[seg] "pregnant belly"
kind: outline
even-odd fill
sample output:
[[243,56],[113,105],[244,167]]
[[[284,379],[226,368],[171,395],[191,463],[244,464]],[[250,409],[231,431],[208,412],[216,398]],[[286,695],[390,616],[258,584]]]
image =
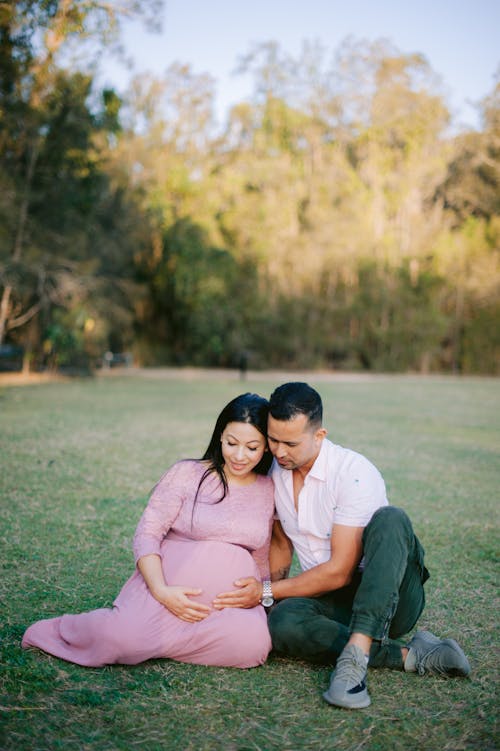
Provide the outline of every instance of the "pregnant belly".
[[217,594],[235,589],[234,581],[239,578],[254,576],[260,579],[257,567],[249,552],[240,546],[222,542],[212,541],[171,540],[167,538],[163,543],[161,549],[163,571],[167,584],[201,588],[203,593],[191,598],[205,604],[210,604]]

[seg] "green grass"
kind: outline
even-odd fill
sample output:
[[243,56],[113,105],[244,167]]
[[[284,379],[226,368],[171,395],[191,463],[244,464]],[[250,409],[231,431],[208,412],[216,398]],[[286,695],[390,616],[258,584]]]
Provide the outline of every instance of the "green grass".
[[2,573],[0,743],[2,751],[130,750],[320,751],[463,750],[492,751],[497,748],[497,664],[494,658],[498,625],[495,568],[498,551],[499,430],[500,381],[490,379],[391,377],[328,380],[309,378],[323,394],[331,439],[367,454],[385,475],[391,502],[408,510],[426,550],[431,575],[421,626],[461,641],[474,669],[470,680],[446,680],[383,670],[369,672],[371,707],[354,713],[327,706],[320,696],[328,682],[329,668],[272,658],[262,668],[246,671],[206,668],[159,660],[133,667],[82,668],[19,646],[23,630],[36,619],[110,605],[132,569],[131,538],[149,491],[164,469],[179,457],[198,456],[206,447],[216,414],[230,398],[246,389],[267,395],[279,381],[263,375],[242,385],[231,373],[218,379],[118,377],[0,388],[0,461]]

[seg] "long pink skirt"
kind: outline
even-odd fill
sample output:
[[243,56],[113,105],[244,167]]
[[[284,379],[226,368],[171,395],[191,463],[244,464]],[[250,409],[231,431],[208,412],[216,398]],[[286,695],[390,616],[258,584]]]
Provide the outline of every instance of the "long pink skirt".
[[[22,640],[22,647],[36,647],[50,654],[79,665],[97,667],[109,664],[136,664],[152,658],[167,658],[194,664],[247,668],[264,663],[271,648],[271,644],[265,611],[261,605],[250,609],[228,608],[221,611],[213,611],[208,617],[198,623],[185,623],[171,613],[151,595],[141,574],[136,570],[123,587],[112,607],[75,615],[70,614],[36,622],[27,629]],[[259,577],[256,565],[248,551],[236,545],[214,541],[194,541],[168,538],[162,543],[161,554],[165,578],[168,584],[202,588],[203,593],[194,599],[209,605],[217,593],[234,589],[234,579],[247,576]]]

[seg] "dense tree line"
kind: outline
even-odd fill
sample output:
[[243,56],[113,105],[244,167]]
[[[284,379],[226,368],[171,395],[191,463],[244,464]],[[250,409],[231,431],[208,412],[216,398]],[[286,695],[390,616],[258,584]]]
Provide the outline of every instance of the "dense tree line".
[[500,211],[500,83],[482,104],[482,129],[450,136],[450,115],[438,81],[422,56],[402,54],[387,42],[362,43],[347,39],[330,63],[324,50],[308,43],[294,60],[273,43],[259,45],[240,61],[242,71],[255,75],[254,97],[234,107],[222,129],[213,123],[214,81],[182,64],[173,65],[161,80],[139,75],[121,99],[112,90],[98,91],[91,75],[63,65],[60,52],[67,44],[84,45],[89,37],[103,44],[117,25],[120,11],[152,10],[154,4],[24,0],[0,6],[0,342],[21,343],[34,367],[95,364],[105,351],[132,351],[137,363],[236,366],[244,356],[253,367],[323,367],[497,373],[500,365],[499,289]]

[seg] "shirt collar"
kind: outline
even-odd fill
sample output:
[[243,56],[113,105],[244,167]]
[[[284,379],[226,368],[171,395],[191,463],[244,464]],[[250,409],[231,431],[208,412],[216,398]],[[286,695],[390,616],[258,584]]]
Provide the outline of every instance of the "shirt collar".
[[324,438],[322,442],[321,448],[319,453],[312,467],[307,476],[310,476],[321,481],[327,481],[327,440]]

